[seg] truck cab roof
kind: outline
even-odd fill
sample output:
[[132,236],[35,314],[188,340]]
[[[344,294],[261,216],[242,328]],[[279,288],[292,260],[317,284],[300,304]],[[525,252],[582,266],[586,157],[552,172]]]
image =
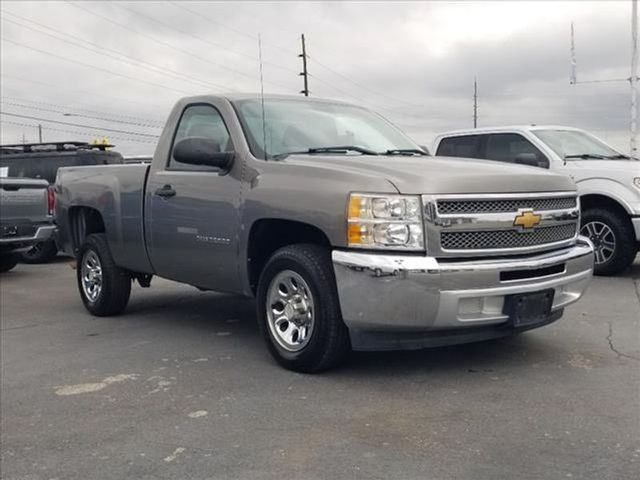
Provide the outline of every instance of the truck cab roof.
[[529,125],[519,125],[497,126],[484,127],[467,129],[462,129],[445,132],[437,135],[436,139],[451,136],[469,135],[478,134],[483,134],[499,132],[511,132],[515,131],[519,132],[526,131],[549,130],[558,130],[581,131],[582,129],[567,126],[555,125],[543,125],[531,124]]

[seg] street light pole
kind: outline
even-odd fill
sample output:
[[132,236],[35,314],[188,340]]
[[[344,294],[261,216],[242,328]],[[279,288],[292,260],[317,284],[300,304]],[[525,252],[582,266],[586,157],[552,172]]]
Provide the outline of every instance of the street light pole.
[[638,87],[638,21],[637,0],[632,0],[632,43],[631,74],[630,78],[631,94],[631,110],[630,133],[630,156],[637,156],[637,123],[638,107],[637,109]]

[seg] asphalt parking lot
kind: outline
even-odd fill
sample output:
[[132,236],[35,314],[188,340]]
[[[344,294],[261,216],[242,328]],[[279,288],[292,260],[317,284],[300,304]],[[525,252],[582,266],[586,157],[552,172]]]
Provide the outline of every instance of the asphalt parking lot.
[[503,340],[408,353],[355,354],[346,368],[312,376],[292,373],[279,368],[269,356],[256,327],[252,302],[155,279],[151,289],[134,288],[129,308],[122,317],[96,319],[85,313],[76,290],[74,273],[66,259],[42,266],[21,265],[0,278],[2,374],[1,378],[2,479],[342,479],[640,479],[640,256],[628,274],[613,278],[595,278],[584,300],[568,309],[562,320],[539,330]]

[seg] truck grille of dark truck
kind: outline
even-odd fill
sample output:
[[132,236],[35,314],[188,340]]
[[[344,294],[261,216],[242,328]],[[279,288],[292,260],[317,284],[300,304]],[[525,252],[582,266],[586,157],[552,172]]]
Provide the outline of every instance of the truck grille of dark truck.
[[457,200],[438,200],[437,205],[438,213],[443,215],[448,214],[464,214],[487,213],[516,212],[520,209],[532,209],[535,211],[545,211],[571,209],[576,207],[576,197],[559,197],[555,198],[525,199]]
[[530,232],[521,232],[513,230],[475,231],[445,232],[441,233],[441,247],[446,250],[476,250],[527,247],[559,242],[573,238],[576,233],[576,224],[566,224],[547,227],[540,227]]

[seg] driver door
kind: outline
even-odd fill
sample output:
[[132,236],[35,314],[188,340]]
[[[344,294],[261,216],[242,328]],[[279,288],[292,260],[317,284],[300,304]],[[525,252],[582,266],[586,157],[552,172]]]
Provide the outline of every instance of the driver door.
[[146,232],[150,259],[156,273],[160,276],[196,286],[221,291],[234,291],[239,284],[237,264],[237,232],[239,224],[237,209],[237,202],[240,193],[239,162],[234,162],[228,172],[208,165],[192,165],[179,162],[173,156],[175,145],[181,140],[188,137],[204,137],[215,141],[222,151],[233,151],[233,144],[223,118],[218,110],[211,104],[193,104],[185,107],[181,116],[166,164],[163,168],[152,169],[149,174],[146,197]]

